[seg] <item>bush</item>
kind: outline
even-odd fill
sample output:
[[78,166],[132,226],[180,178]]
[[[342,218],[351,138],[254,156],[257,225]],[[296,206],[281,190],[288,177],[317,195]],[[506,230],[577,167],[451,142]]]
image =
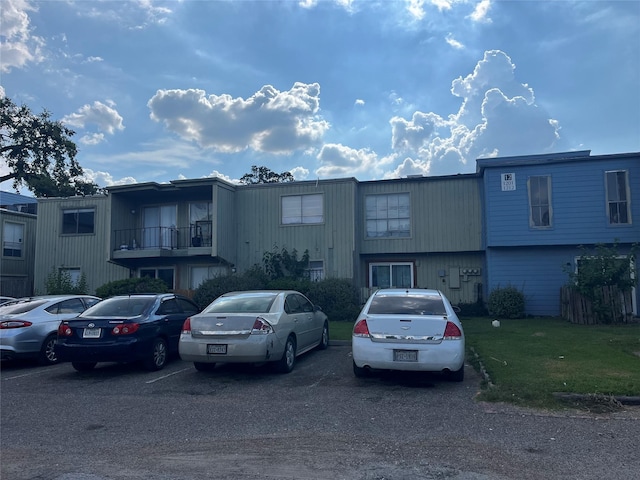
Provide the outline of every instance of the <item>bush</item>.
[[96,289],[96,294],[98,297],[105,298],[111,297],[117,295],[125,295],[139,293],[164,293],[168,292],[168,288],[166,284],[163,280],[146,277],[142,278],[132,278],[110,282],[101,286]]
[[256,290],[260,290],[265,289],[266,285],[263,275],[256,275],[254,270],[250,270],[241,275],[231,275],[219,276],[205,281],[197,288],[192,299],[202,308],[207,306],[214,300],[222,294],[233,291]]
[[524,294],[514,287],[511,286],[507,287],[494,289],[490,294],[488,300],[488,310],[490,315],[499,318],[520,318],[524,316],[525,310],[525,303]]
[[51,295],[64,295],[69,294],[80,295],[88,293],[88,290],[85,273],[82,273],[77,283],[74,283],[69,272],[61,269],[56,271],[55,267],[46,278],[45,285],[46,294]]
[[458,303],[457,305],[460,309],[458,316],[463,317],[480,317],[487,316],[488,312],[486,307],[482,301],[477,301],[472,303]]
[[326,279],[318,282],[311,282],[309,291],[307,295],[314,304],[320,305],[330,321],[344,321],[355,322],[357,316],[361,308],[358,290],[348,279]]

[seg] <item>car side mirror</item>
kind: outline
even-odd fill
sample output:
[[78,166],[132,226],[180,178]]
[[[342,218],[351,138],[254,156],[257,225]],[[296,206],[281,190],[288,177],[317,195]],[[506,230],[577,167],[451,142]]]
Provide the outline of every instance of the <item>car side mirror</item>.
[[452,308],[453,309],[455,313],[459,313],[461,312],[461,308],[459,306],[455,305],[453,305]]

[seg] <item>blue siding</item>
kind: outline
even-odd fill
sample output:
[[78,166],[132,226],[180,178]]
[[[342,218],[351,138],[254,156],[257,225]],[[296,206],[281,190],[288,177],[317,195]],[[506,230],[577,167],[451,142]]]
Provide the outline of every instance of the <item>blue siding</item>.
[[[484,174],[486,237],[486,246],[565,245],[608,243],[617,240],[622,243],[640,241],[640,157],[617,158],[613,157],[597,158],[578,161],[538,164],[528,164],[524,159],[521,166],[511,164],[486,168]],[[612,170],[628,170],[632,218],[630,225],[608,225],[605,188],[605,172]],[[552,226],[547,229],[534,229],[529,226],[529,205],[527,183],[529,176],[551,175]],[[516,191],[501,191],[501,173],[515,173]]]

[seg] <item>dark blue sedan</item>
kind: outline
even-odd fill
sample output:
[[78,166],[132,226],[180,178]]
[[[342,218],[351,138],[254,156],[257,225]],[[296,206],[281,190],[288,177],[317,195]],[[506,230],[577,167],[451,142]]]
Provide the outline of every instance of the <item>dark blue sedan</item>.
[[55,347],[55,351],[60,361],[70,361],[77,371],[88,371],[94,368],[98,362],[126,362],[141,361],[146,369],[153,371],[162,369],[168,361],[169,356],[178,352],[178,343],[182,326],[186,318],[199,312],[200,308],[188,298],[173,294],[136,294],[111,297],[91,307],[75,318],[61,322]]

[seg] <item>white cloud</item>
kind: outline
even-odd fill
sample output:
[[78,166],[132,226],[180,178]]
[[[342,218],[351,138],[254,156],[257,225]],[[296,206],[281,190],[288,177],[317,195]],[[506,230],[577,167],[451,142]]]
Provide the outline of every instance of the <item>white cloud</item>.
[[410,120],[395,116],[390,121],[392,132],[392,146],[397,153],[408,154],[400,165],[390,172],[384,173],[387,178],[412,174],[437,175],[447,172],[464,170],[467,164],[482,156],[503,156],[550,152],[560,141],[560,125],[536,104],[533,89],[526,84],[517,82],[514,75],[515,65],[503,51],[494,50],[485,52],[483,59],[477,63],[472,73],[463,78],[459,77],[452,82],[451,93],[463,100],[460,109],[446,119],[435,113],[416,111]]
[[339,144],[325,144],[321,150],[317,157],[322,165],[314,172],[321,178],[349,177],[353,176],[356,177],[360,174],[375,176],[381,175],[383,167],[392,163],[395,158],[394,156],[379,158],[376,153],[368,149],[355,149]]
[[0,0],[0,23],[2,27],[2,33],[0,37],[0,72],[7,73],[13,68],[22,68],[31,63],[39,63],[44,57],[41,51],[45,41],[40,37],[32,35],[29,16],[27,12],[38,10],[26,0]]
[[317,83],[307,84],[296,82],[289,91],[280,92],[272,86],[266,85],[248,99],[234,98],[227,94],[207,96],[203,90],[196,89],[180,90],[159,90],[148,102],[152,119],[164,123],[167,129],[187,140],[194,141],[202,147],[228,153],[239,152],[247,149],[278,154],[288,154],[295,151],[308,149],[318,144],[329,127],[329,123],[318,115],[320,87]]
[[463,44],[455,39],[451,33],[450,33],[446,36],[445,40],[449,45],[455,49],[463,49],[465,48]]
[[139,182],[133,177],[125,177],[118,179],[114,179],[110,173],[101,171],[96,171],[87,168],[83,168],[83,176],[86,181],[90,181],[102,187],[106,187],[116,185],[135,184]]
[[300,166],[290,169],[289,171],[293,176],[295,180],[306,180],[309,176],[309,171],[307,168]]
[[361,106],[365,105],[365,101],[362,99],[356,99],[355,103],[353,103],[357,106]]
[[[118,130],[124,130],[123,119],[114,107],[115,103],[108,101],[109,105],[96,100],[92,105],[86,104],[80,108],[77,112],[66,116],[61,121],[69,126],[86,129],[88,125],[95,125],[102,132],[112,135]],[[83,136],[83,143],[93,145],[99,143],[105,139],[102,133],[92,133]]]
[[491,6],[491,0],[481,0],[476,6],[473,12],[469,17],[475,22],[486,23],[490,23],[493,21],[488,17],[488,13]]

